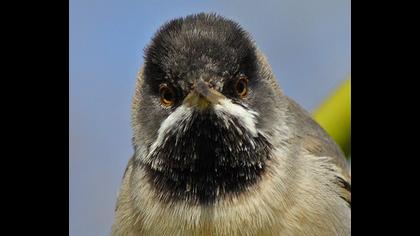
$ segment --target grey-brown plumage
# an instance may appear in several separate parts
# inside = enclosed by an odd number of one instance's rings
[[[314,120],[297,104],[285,96],[279,87],[267,61],[247,34],[238,24],[216,15],[208,14],[198,14],[170,21],[159,30],[145,52],[145,63],[138,75],[132,110],[133,140],[135,152],[125,171],[115,213],[115,220],[112,230],[112,235],[350,235],[351,203],[351,178],[342,153],[338,146]]]

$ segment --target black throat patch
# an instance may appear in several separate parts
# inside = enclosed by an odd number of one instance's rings
[[[194,204],[212,204],[227,194],[240,194],[259,181],[265,170],[265,166],[271,147],[265,137],[260,134],[254,137],[246,130],[236,118],[230,118],[229,127],[213,112],[208,111],[203,113],[197,112],[192,115],[186,130],[168,134],[168,139],[151,154],[152,161],[156,161],[158,168],[152,168],[151,164],[140,162],[140,165],[144,170],[149,181],[164,202],[185,201]]]

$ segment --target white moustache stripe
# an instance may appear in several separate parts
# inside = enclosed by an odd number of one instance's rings
[[[228,99],[224,99],[219,102],[221,103],[214,106],[214,109],[217,116],[224,121],[227,128],[230,128],[230,124],[232,124],[232,121],[230,117],[235,117],[248,132],[254,137],[258,136],[258,131],[256,127],[256,118],[259,114],[254,111],[248,110],[241,106],[233,103]],[[187,121],[191,119],[192,113],[193,108],[181,105],[163,121],[158,131],[158,137],[152,145],[149,154],[153,153],[155,149],[164,143],[166,138],[168,137],[168,133],[171,132],[178,133],[178,132],[186,129]]]
[[[256,123],[257,123],[256,119],[259,114],[257,112],[250,110],[248,110],[241,106],[233,103],[228,99],[224,99],[222,100],[221,100],[220,104],[215,105],[214,109],[219,118],[223,119],[228,125],[229,121],[225,119],[229,119],[230,116],[233,116],[238,119],[239,122],[241,122],[243,127],[246,128],[249,133],[254,137],[258,136],[258,132],[256,127]]]
[[[164,139],[169,135],[167,135],[171,130],[173,131],[185,128],[183,126],[188,122],[184,122],[190,119],[192,114],[191,109],[191,108],[184,105],[181,105],[163,121],[158,131],[158,136],[154,143],[152,144],[150,153],[153,153],[154,150],[165,141]]]

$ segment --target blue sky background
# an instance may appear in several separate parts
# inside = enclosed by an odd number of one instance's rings
[[[134,89],[135,76],[143,61],[143,49],[160,25],[166,21],[173,18],[199,12],[215,12],[237,21],[253,36],[261,50],[266,54],[282,88],[287,94],[311,112],[350,72],[350,0],[289,0],[247,1],[241,0],[221,1],[145,1],[133,0],[129,1],[105,0],[70,0],[70,131],[70,154],[69,165],[70,171],[69,220],[70,236],[92,236],[109,235],[117,193],[125,166],[132,153],[130,119],[130,104]]]

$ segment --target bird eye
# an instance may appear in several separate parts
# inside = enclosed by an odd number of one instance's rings
[[[248,78],[247,80],[246,76],[241,76],[239,80],[237,81],[236,86],[236,91],[238,95],[238,96],[242,98],[247,96],[248,92]]]
[[[163,105],[168,107],[173,105],[175,101],[175,95],[172,89],[167,86],[168,85],[162,84],[160,87],[159,91],[160,95],[160,100]]]

